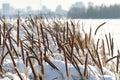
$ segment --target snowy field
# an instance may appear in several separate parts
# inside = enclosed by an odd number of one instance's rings
[[[119,49],[114,49],[116,48],[115,46],[116,42],[114,43],[115,39],[113,34],[112,36],[110,30],[108,34],[105,33],[100,33],[100,31],[106,23],[102,21],[98,24],[94,26],[96,26],[96,28],[88,27],[80,22],[79,21],[71,20],[65,20],[55,19],[51,20],[47,19],[41,19],[28,17],[27,19],[19,19],[15,20],[3,19],[0,20],[0,80],[120,80],[120,54]],[[102,36],[101,38],[101,34],[105,37],[103,38]]]

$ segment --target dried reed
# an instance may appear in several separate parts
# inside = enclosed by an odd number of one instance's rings
[[[94,35],[95,33],[95,36],[99,28],[105,24],[107,23],[105,22],[101,24],[96,28]]]

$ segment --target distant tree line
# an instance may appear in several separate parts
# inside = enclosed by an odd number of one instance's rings
[[[112,5],[108,7],[107,7],[103,5],[100,6],[98,7],[99,6],[93,7],[92,6],[86,9],[86,8],[72,7],[70,8],[67,14],[67,18],[74,18],[72,19],[77,18],[120,18],[120,5]]]

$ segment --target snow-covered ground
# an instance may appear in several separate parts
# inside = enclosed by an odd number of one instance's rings
[[[67,79],[72,80],[81,80],[81,78],[79,74],[72,64],[68,64],[69,76],[69,77],[66,76],[66,72],[65,65],[64,61],[59,60],[55,60],[51,62],[58,67],[59,71],[55,69],[54,70],[51,66],[44,62],[44,75],[45,73],[44,78],[46,80],[69,80]],[[104,74],[105,75],[101,75],[101,73],[97,66],[94,66],[88,65],[88,77],[84,79],[87,80],[116,80],[115,78],[115,74],[105,68],[103,68]],[[2,76],[0,80],[20,80],[20,79],[16,73],[14,73],[13,65],[12,64],[12,60],[11,62],[9,58],[8,60],[5,60],[3,67],[5,69],[6,73],[3,75]],[[17,67],[23,79],[24,80],[34,80],[34,77],[30,68],[31,67],[26,67],[22,61],[20,60],[16,60]],[[36,72],[40,74],[40,69],[39,65],[35,65],[34,67]],[[84,65],[79,65],[80,70],[83,75],[84,69]]]

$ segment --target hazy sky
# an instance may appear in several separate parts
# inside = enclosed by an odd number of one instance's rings
[[[30,6],[34,9],[40,9],[42,3],[42,7],[44,5],[53,10],[55,9],[57,5],[60,5],[58,4],[62,5],[62,7],[66,10],[68,10],[71,5],[76,2],[80,1],[85,2],[83,3],[87,6],[88,1],[89,2],[93,2],[95,6],[96,5],[100,5],[103,4],[107,5],[114,4],[120,4],[120,0],[0,0],[0,8],[1,8],[3,3],[10,3],[10,5],[16,8],[24,8],[28,6]]]

